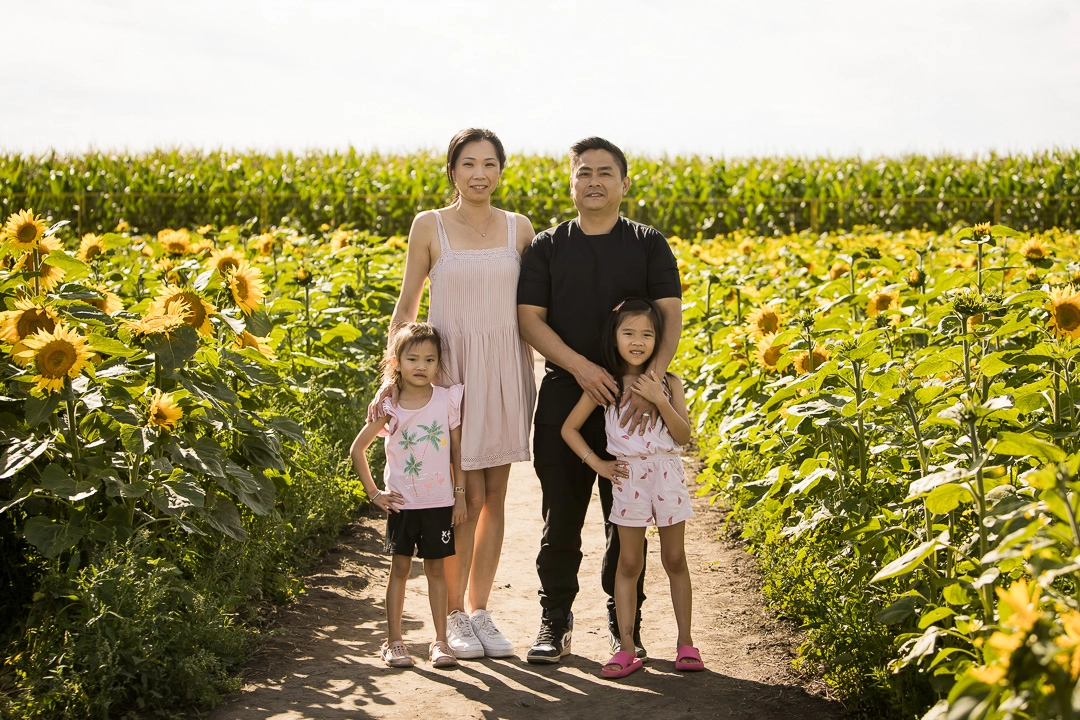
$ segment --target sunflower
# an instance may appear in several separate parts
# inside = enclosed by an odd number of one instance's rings
[[[1033,237],[1022,244],[1019,250],[1022,255],[1030,262],[1034,263],[1049,257],[1052,253],[1050,249],[1040,240]]]
[[[196,231],[199,235],[205,235],[213,231],[213,226],[208,224],[199,227]]]
[[[836,261],[829,267],[828,275],[831,280],[835,280],[846,275],[850,270],[848,263],[841,261]]]
[[[254,335],[245,329],[236,339],[236,349],[253,348],[265,356],[272,358],[274,357],[274,353],[268,343],[270,337],[259,337]]]
[[[43,217],[35,216],[32,209],[27,209],[10,215],[3,229],[3,234],[9,238],[13,249],[20,251],[29,251],[37,248],[46,230]]]
[[[265,294],[265,290],[260,270],[251,266],[247,261],[242,261],[237,268],[230,273],[228,281],[233,299],[245,314],[249,314],[257,309]]]
[[[407,240],[398,236],[391,236],[386,242],[386,247],[399,250],[407,248]]]
[[[762,337],[771,333],[775,333],[779,330],[783,317],[780,312],[773,308],[766,306],[762,306],[752,311],[746,318],[748,334],[752,337]]]
[[[298,285],[303,286],[309,285],[313,280],[311,273],[305,267],[299,267],[295,273],[295,279]]]
[[[955,255],[951,262],[951,267],[955,269],[971,269],[976,264],[976,257],[973,255]]]
[[[773,342],[777,335],[776,333],[770,333],[759,340],[756,346],[758,362],[766,369],[774,372],[777,368],[777,363],[787,347],[787,343],[773,346]]]
[[[75,378],[89,362],[92,352],[81,335],[58,324],[52,332],[42,329],[23,340],[23,348],[19,352],[17,358],[21,364],[28,364],[32,361],[37,372],[33,380],[37,382],[36,390],[54,392],[63,389],[65,377]]]
[[[899,295],[897,291],[888,292],[872,293],[869,299],[866,310],[868,316],[873,317],[899,305]]]
[[[126,323],[133,334],[138,337],[147,337],[159,335],[170,337],[173,331],[188,323],[188,319],[192,313],[185,301],[175,300],[166,306],[165,312],[151,312],[138,321],[133,321]]]
[[[913,268],[908,274],[905,279],[906,283],[913,289],[917,290],[925,287],[927,279],[926,273],[922,270],[918,268]]]
[[[230,272],[237,268],[245,258],[243,254],[230,247],[226,249],[212,251],[209,260],[209,265],[219,273],[223,278]]]
[[[92,233],[88,233],[83,236],[77,252],[77,258],[83,262],[90,262],[105,252],[104,243],[100,237]]]
[[[4,342],[13,344],[12,354],[17,363],[23,364],[16,354],[24,349],[23,340],[41,330],[52,332],[60,320],[51,307],[38,305],[29,300],[17,300],[16,309],[0,313],[0,337]]]
[[[805,350],[794,358],[794,365],[798,374],[803,374],[812,370],[815,370],[828,361],[830,354],[826,349],[820,346],[815,346],[812,355],[812,369],[811,366],[811,355]]]
[[[350,244],[351,235],[348,231],[340,230],[332,235],[330,244],[332,252],[336,252],[339,251]]]
[[[1080,293],[1071,285],[1067,288],[1054,289],[1050,292],[1048,302],[1044,307],[1050,311],[1048,326],[1059,337],[1068,337],[1073,340],[1080,339]]]
[[[164,229],[157,234],[158,243],[162,246],[166,253],[173,256],[182,256],[191,253],[192,249],[189,232],[185,229],[176,230],[168,229]]]
[[[122,233],[130,231],[130,224],[125,220],[121,219],[117,224],[115,228],[114,232],[118,233]]]
[[[991,235],[991,225],[988,223],[979,223],[973,226],[973,235],[978,238],[986,237]]]
[[[1042,278],[1035,267],[1030,267],[1025,272],[1025,280],[1032,286],[1039,286],[1042,282]]]
[[[752,254],[754,249],[754,242],[748,238],[743,240],[738,244],[737,249],[739,253],[748,256]]]
[[[211,335],[213,331],[209,317],[217,312],[214,307],[194,291],[167,284],[163,284],[159,289],[157,297],[150,307],[150,314],[160,315],[169,312],[168,308],[172,303],[179,302],[183,303],[191,314],[186,317],[185,322],[205,336]]]
[[[148,410],[148,425],[155,425],[162,428],[172,429],[183,416],[183,411],[177,404],[171,393],[163,393],[156,389]]]
[[[104,297],[100,298],[87,298],[85,302],[110,316],[124,309],[121,299],[114,293],[106,289],[100,288],[94,288]]]
[[[251,241],[259,255],[272,255],[276,243],[276,237],[272,234],[268,233],[255,236]]]

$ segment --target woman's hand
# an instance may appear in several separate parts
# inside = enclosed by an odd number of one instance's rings
[[[661,379],[657,377],[654,371],[651,370],[639,376],[630,389],[635,394],[642,397],[657,406],[661,405],[667,399]]]
[[[660,418],[657,405],[635,391],[636,383],[629,396],[629,401],[621,411],[619,426],[626,428],[627,435],[632,435],[636,432],[642,436],[647,429],[652,429]]]
[[[397,506],[403,504],[404,500],[403,496],[395,491],[378,491],[371,500],[372,503],[389,514],[399,512]]]
[[[458,526],[467,522],[468,518],[466,499],[465,494],[457,494],[455,500],[452,513],[452,526]]]
[[[395,405],[398,399],[398,389],[395,383],[386,383],[380,387],[380,389],[368,407],[367,412],[366,422],[371,423],[385,415],[382,406],[385,399],[389,397]]]
[[[613,460],[608,461],[599,461],[593,464],[593,468],[600,476],[610,480],[614,485],[622,485],[622,480],[629,477],[628,469],[628,465],[625,461]]]

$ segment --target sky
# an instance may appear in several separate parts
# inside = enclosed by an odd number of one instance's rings
[[[443,151],[454,132],[466,126],[490,127],[511,152],[562,154],[575,139],[601,134],[632,153],[656,156],[881,155],[952,152],[966,155],[1080,148],[1080,0],[705,0],[500,0],[379,0],[0,0],[0,12],[9,42],[0,69],[0,152],[143,150],[158,147],[293,150],[354,148],[390,152]]]

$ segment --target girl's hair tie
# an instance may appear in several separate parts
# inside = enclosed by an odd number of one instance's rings
[[[624,300],[620,302],[613,308],[612,312],[617,312],[622,308],[626,301],[627,300]]]

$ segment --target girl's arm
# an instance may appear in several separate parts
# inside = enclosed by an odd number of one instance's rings
[[[663,384],[654,372],[650,370],[639,377],[631,388],[632,392],[649,400],[655,404],[673,440],[681,446],[689,442],[691,433],[683,388],[680,378],[670,373],[666,375],[671,396],[670,400],[664,391]]]
[[[466,476],[460,465],[460,449],[461,429],[460,425],[450,431],[450,445],[452,472],[454,492],[454,503],[452,515],[452,523],[456,526],[465,523],[468,518],[465,492],[458,492],[457,488],[466,489]]]
[[[629,476],[625,462],[614,460],[606,461],[600,458],[589,446],[580,433],[580,429],[598,405],[587,393],[583,393],[581,398],[568,416],[561,429],[561,435],[567,444],[579,458],[599,475],[610,480],[616,484],[621,484],[621,479]]]
[[[396,505],[404,503],[404,499],[398,492],[379,491],[372,478],[366,454],[367,449],[389,419],[389,415],[384,416],[366,424],[360,431],[354,440],[350,448],[350,456],[355,470],[363,483],[366,492],[371,502],[384,511],[389,513],[398,512]]]

